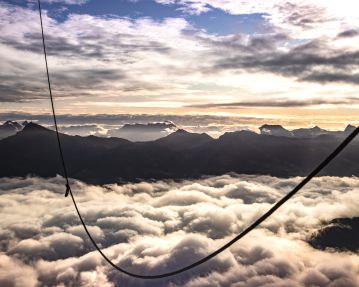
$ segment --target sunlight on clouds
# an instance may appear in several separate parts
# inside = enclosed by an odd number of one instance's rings
[[[225,252],[197,269],[172,278],[153,281],[146,281],[130,278],[112,269],[93,249],[82,228],[68,199],[63,197],[63,178],[59,177],[46,180],[34,177],[12,179],[3,177],[0,181],[0,203],[4,220],[0,224],[0,283],[26,287],[39,285],[56,286],[114,286],[119,283],[132,286],[252,286],[337,286],[356,287],[359,281],[359,259],[356,253],[314,250],[306,241],[324,222],[334,218],[359,216],[357,207],[359,203],[359,178],[317,177],[260,227]],[[207,254],[225,243],[259,216],[300,181],[300,177],[284,179],[266,176],[233,175],[204,178],[194,181],[187,180],[178,182],[166,181],[131,183],[121,185],[93,186],[77,181],[73,181],[73,191],[90,231],[108,256],[117,264],[125,269],[144,274],[165,272],[181,267]]]
[[[357,112],[357,88],[359,81],[358,55],[359,37],[355,36],[358,18],[354,12],[358,5],[355,1],[338,2],[321,0],[309,1],[252,1],[162,0],[157,2],[187,11],[205,16],[208,9],[216,8],[231,14],[261,13],[271,28],[265,33],[219,35],[207,33],[204,29],[198,29],[188,17],[167,18],[155,19],[147,17],[130,18],[126,17],[70,13],[61,22],[49,16],[48,11],[44,11],[44,22],[47,38],[51,80],[59,114],[83,112],[92,113],[142,113],[146,112],[165,113],[183,113],[202,114],[204,110],[194,106],[198,104],[229,103],[249,101],[258,102],[258,107],[252,112],[238,108],[219,107],[208,110],[213,114],[234,113],[270,117],[277,115],[278,122],[285,113],[299,118],[310,110],[314,119],[324,114],[336,120],[342,125],[345,120],[341,115],[350,105],[353,109],[354,116]],[[48,106],[37,11],[34,9],[0,3],[0,59],[4,68],[0,73],[1,82],[0,89],[1,111],[20,110],[41,111]],[[306,107],[283,107],[277,111],[269,106],[265,109],[260,103],[279,100],[288,102],[322,100],[319,104]]]

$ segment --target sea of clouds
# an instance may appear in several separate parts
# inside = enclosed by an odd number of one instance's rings
[[[171,278],[148,281],[128,277],[111,268],[94,250],[77,218],[71,199],[64,197],[64,180],[60,177],[48,179],[31,177],[27,178],[0,178],[0,286],[172,286],[237,286],[319,286],[344,287],[359,286],[359,254],[345,252],[316,250],[307,243],[308,238],[326,222],[334,218],[359,216],[359,178],[317,177],[260,227],[215,258],[195,269]],[[191,181],[162,181],[120,185],[93,186],[73,180],[73,193],[91,233],[106,254],[119,266],[132,272],[149,275],[170,271],[184,266],[208,254],[232,238],[267,210],[276,201],[295,186],[302,178],[281,179],[267,176],[253,176],[232,174]]]

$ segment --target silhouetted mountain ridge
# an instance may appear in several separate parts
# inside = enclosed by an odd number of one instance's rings
[[[286,130],[283,126],[279,125],[274,125],[264,124],[259,128],[261,135],[267,135],[283,137],[307,138],[311,138],[324,135],[340,136],[344,136],[351,132],[355,129],[355,126],[348,124],[344,130],[345,131],[329,131],[321,128],[317,126],[310,128],[300,128],[292,130]]]
[[[165,137],[156,140],[156,142],[163,145],[167,145],[169,147],[177,149],[189,148],[193,148],[197,146],[201,145],[214,139],[205,133],[199,134],[195,133],[191,133],[182,129],[178,129],[177,131]]]
[[[33,122],[28,123],[24,128],[23,128],[21,132],[52,132],[51,130]]]
[[[217,175],[231,172],[251,174],[266,174],[276,176],[305,176],[341,142],[342,137],[328,134],[307,138],[281,137],[269,135],[262,135],[249,131],[241,131],[226,133],[217,139],[213,139],[209,135],[192,133],[183,130],[179,130],[163,138],[148,142],[132,142],[118,138],[102,138],[94,136],[83,137],[60,134],[66,162],[70,176],[87,182],[100,183],[172,178],[194,178],[206,175]],[[0,141],[0,176],[24,176],[28,174],[34,174],[45,177],[62,174],[55,132],[34,123],[29,123],[23,130],[14,135]],[[338,158],[326,168],[322,174],[342,176],[359,175],[359,141],[355,140]]]
[[[148,141],[152,141],[166,136],[171,133],[176,131],[177,129],[176,125],[168,120],[163,122],[159,122],[143,124],[142,123],[128,124],[123,125],[121,128],[113,129],[108,132],[108,135],[112,136],[126,139],[132,141],[141,141],[139,142]]]

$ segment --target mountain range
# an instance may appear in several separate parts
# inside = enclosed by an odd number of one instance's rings
[[[126,139],[133,142],[142,141],[152,141],[164,137],[180,129],[172,122],[167,120],[162,122],[137,123],[129,124],[124,124],[123,126],[117,127],[104,128],[99,125],[93,123],[89,124],[65,125],[60,127],[61,132],[70,135],[81,135],[79,136],[95,135],[101,137],[116,137]],[[289,130],[280,125],[275,125],[263,124],[259,129],[260,134],[283,137],[302,138],[306,138],[315,137],[321,135],[332,135],[340,137],[348,134],[355,129],[355,126],[348,124],[344,131],[331,131],[323,129],[317,126],[310,128],[302,128],[291,130]],[[8,120],[0,126],[0,140],[7,137],[15,134],[23,129],[29,121],[25,121],[21,123]],[[52,125],[50,129],[55,130]]]
[[[259,134],[249,131],[241,131],[225,133],[216,140],[205,133],[200,134],[192,133],[180,129],[164,137],[153,141],[143,142],[133,142],[118,138],[103,138],[92,136],[83,137],[60,134],[68,170],[70,177],[93,183],[106,183],[145,180],[195,178],[206,175],[218,175],[231,172],[250,174],[264,174],[283,177],[294,176],[305,176],[339,144],[347,132],[339,134],[322,134],[317,136],[305,137],[280,136],[268,134]],[[60,162],[55,132],[39,125],[34,123],[28,123],[21,131],[0,141],[0,176],[24,176],[31,174],[47,177],[63,174]],[[351,176],[359,176],[359,140],[355,139],[322,173],[322,175]]]
[[[349,124],[343,131],[329,131],[321,128],[317,126],[310,128],[302,128],[291,130],[286,129],[280,125],[272,125],[264,124],[259,129],[261,134],[268,135],[283,137],[306,138],[311,138],[323,135],[344,136],[355,130],[355,126]]]
[[[19,123],[15,121],[7,120],[9,121],[7,121],[1,125],[0,126],[0,140],[4,138],[8,137],[15,134],[20,131],[26,126],[28,122],[26,121],[22,122],[24,123]]]
[[[65,133],[71,135],[79,135],[84,136],[94,134],[101,137],[116,137],[126,139],[132,141],[152,141],[164,137],[178,129],[174,123],[170,121],[165,121],[163,122],[154,122],[143,124],[144,123],[126,124],[118,128],[113,128],[103,131],[101,127],[95,124],[69,125],[61,126],[60,130]],[[0,140],[15,134],[23,129],[27,125],[28,121],[25,121],[21,123],[9,120],[0,125]],[[49,128],[54,130],[54,125]]]
[[[108,132],[108,136],[117,137],[125,139],[132,141],[152,141],[166,136],[176,131],[177,129],[176,125],[168,120],[164,122],[152,123],[142,124],[138,123],[132,124],[126,124],[121,127],[117,129],[113,129]]]

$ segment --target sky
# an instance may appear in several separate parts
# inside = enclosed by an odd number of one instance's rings
[[[88,0],[43,0],[42,4],[49,65],[55,104],[58,114],[152,114],[228,116],[241,118],[266,119],[280,123],[295,122],[300,125],[321,123],[323,127],[341,128],[349,123],[358,124],[359,104],[359,3],[355,0],[330,1],[326,0],[251,0],[126,0],[110,1]],[[13,113],[48,114],[50,110],[44,62],[42,51],[39,17],[35,0],[21,1],[0,1],[0,113]]]

